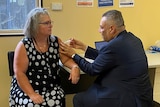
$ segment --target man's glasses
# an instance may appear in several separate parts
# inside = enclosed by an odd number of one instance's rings
[[[47,25],[48,26],[53,24],[53,21],[49,21],[45,22],[38,23],[40,24]]]

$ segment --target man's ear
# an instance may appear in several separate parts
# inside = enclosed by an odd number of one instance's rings
[[[116,32],[116,27],[112,25],[111,27],[110,25],[110,33],[113,34]]]

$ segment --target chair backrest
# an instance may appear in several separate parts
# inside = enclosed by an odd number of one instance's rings
[[[12,76],[14,75],[13,63],[14,57],[14,51],[9,51],[8,54],[8,61],[9,71],[9,75]]]
[[[154,101],[153,102],[153,107],[160,107],[160,104],[158,102]]]

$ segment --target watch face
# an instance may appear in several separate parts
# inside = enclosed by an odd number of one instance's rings
[[[75,54],[74,54],[70,57],[74,58]]]
[[[95,44],[96,49],[99,50],[105,45],[109,43],[105,41],[96,41]]]

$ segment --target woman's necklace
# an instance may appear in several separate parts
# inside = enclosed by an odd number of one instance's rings
[[[33,39],[35,43],[37,48],[40,52],[41,53],[43,53],[47,51],[48,49],[49,43],[49,39],[47,39],[47,44],[42,45],[40,46],[38,42],[37,42],[35,38]]]

